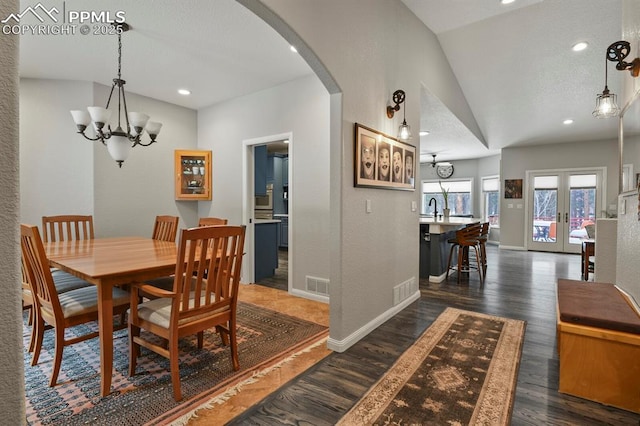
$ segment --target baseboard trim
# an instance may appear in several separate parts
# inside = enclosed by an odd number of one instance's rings
[[[508,246],[500,244],[499,247],[499,249],[511,250],[526,251],[526,248],[521,246]]]
[[[415,293],[397,305],[391,308],[357,330],[342,340],[337,340],[330,337],[327,342],[328,349],[338,352],[343,352],[356,343],[389,319],[394,316],[416,300],[420,298],[419,288]]]
[[[298,289],[290,289],[289,294],[303,298],[312,300],[325,303],[327,304],[330,302],[330,298],[327,296],[322,295]]]
[[[439,283],[444,281],[446,279],[447,275],[446,270],[444,273],[438,276],[434,276],[430,275],[428,281],[429,279],[429,282]]]

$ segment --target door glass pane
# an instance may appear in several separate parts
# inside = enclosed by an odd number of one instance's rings
[[[533,211],[533,225],[532,240],[538,242],[548,242],[555,243],[557,239],[556,230],[557,225],[556,220],[558,208],[558,204],[557,176],[540,176],[534,178]]]
[[[596,174],[592,175],[574,175],[570,176],[570,201],[569,210],[570,214],[569,221],[569,244],[580,244],[582,240],[588,237],[585,226],[595,224],[596,210]]]

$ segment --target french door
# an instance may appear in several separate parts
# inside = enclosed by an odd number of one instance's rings
[[[580,253],[582,240],[588,238],[585,225],[594,224],[599,211],[603,211],[604,189],[603,181],[604,169],[597,169],[563,170],[527,172],[527,231],[526,235],[527,249],[534,250],[573,253]]]

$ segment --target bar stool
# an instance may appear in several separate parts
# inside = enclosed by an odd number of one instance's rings
[[[456,231],[456,237],[448,241],[452,243],[448,260],[446,278],[448,281],[448,276],[451,269],[458,270],[457,281],[460,284],[460,277],[463,272],[469,273],[473,269],[478,270],[480,282],[483,286],[483,275],[482,260],[480,252],[480,238],[482,227],[480,224],[473,224]],[[458,258],[457,267],[451,267],[451,263],[454,251],[457,247],[458,251]],[[473,259],[470,255],[470,247],[475,251]],[[472,260],[475,260],[475,265],[470,264]]]

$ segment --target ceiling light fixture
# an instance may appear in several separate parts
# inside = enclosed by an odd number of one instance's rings
[[[392,98],[395,105],[393,106],[387,106],[386,110],[388,119],[393,117],[396,112],[400,110],[400,106],[405,100],[406,96],[404,90],[396,90],[393,94]],[[409,141],[412,137],[410,126],[406,122],[406,106],[404,111],[403,109],[403,121],[398,130],[398,139],[404,141]]]
[[[187,89],[178,89],[178,93],[182,95],[186,96],[191,94],[191,91]]]
[[[501,4],[504,5],[510,4],[514,2],[516,0],[501,0]]]
[[[129,25],[123,22],[114,24],[118,37],[118,63],[117,78],[113,79],[111,90],[105,108],[95,106],[87,107],[88,112],[83,110],[72,110],[71,113],[79,133],[89,140],[94,141],[100,140],[106,146],[111,157],[117,162],[120,168],[132,149],[135,145],[148,146],[155,142],[162,125],[158,122],[150,122],[147,114],[135,112],[128,112],[125,96],[124,86],[126,81],[121,78],[121,65],[122,49],[121,34],[129,30]],[[111,125],[107,123],[111,117],[112,112],[109,108],[112,96],[116,87],[118,98],[118,121],[116,130],[111,130]],[[93,138],[86,135],[85,130],[91,122],[97,135]],[[141,142],[141,136],[145,129],[152,140],[147,143]],[[121,126],[121,116],[123,112],[126,126],[124,130]]]
[[[578,42],[572,46],[572,50],[577,52],[580,51],[584,50],[588,47],[588,43],[586,42]]]
[[[573,124],[574,120],[572,119],[565,119],[563,122],[564,125],[568,125]]]
[[[437,166],[450,166],[453,164],[449,162],[436,162],[436,155],[438,154],[431,154],[433,158],[432,162],[430,163],[433,168],[434,168]]]
[[[630,62],[623,61],[629,55],[631,48],[629,42],[622,40],[611,44],[607,49],[605,57],[605,88],[602,94],[598,95],[596,101],[596,108],[592,114],[597,118],[607,118],[617,116],[620,111],[616,102],[616,95],[609,92],[607,85],[607,61],[617,62],[616,69],[620,71],[629,70],[632,77],[638,77],[640,74],[640,58],[636,58]]]
[[[430,132],[426,130],[421,131],[419,132],[419,136],[425,136],[430,134]]]

